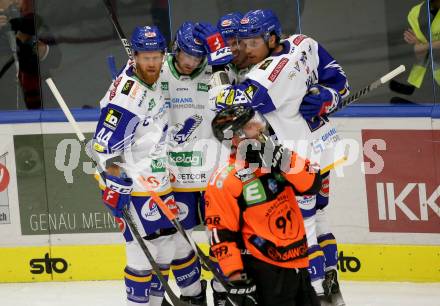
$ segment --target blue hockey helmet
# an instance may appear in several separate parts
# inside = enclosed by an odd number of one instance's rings
[[[238,35],[240,39],[251,38],[261,36],[266,40],[268,39],[273,32],[277,37],[281,37],[281,25],[278,18],[273,11],[268,9],[262,10],[252,10],[246,13],[242,19],[241,18],[240,25]]]
[[[195,38],[193,33],[194,29],[194,22],[186,21],[179,27],[176,33],[175,43],[174,47],[176,52],[179,49],[192,56],[198,57],[202,57],[207,54],[204,46],[202,42],[196,38]]]
[[[137,26],[134,30],[131,37],[131,43],[133,51],[159,51],[166,52],[166,44],[165,39],[159,29],[155,26]]]
[[[233,12],[223,16],[218,20],[217,24],[217,28],[222,36],[226,39],[230,38],[235,37],[238,35],[239,25],[240,27],[240,20],[244,17],[242,16],[244,15],[239,12]]]

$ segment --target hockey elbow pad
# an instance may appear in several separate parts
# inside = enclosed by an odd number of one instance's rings
[[[135,131],[139,122],[139,118],[134,114],[123,108],[113,104],[108,104],[101,112],[101,114],[94,137],[93,149],[99,153],[109,154],[123,151],[126,148],[130,146],[133,140]]]

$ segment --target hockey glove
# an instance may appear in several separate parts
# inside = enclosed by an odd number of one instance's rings
[[[230,47],[226,46],[223,38],[219,32],[217,28],[208,23],[196,23],[194,30],[194,36],[202,42],[208,54],[208,65],[214,66],[225,65],[232,61],[233,57]]]
[[[316,85],[311,86],[307,95],[305,95],[299,109],[299,111],[306,120],[310,120],[315,117],[324,115],[330,112],[335,109],[341,100],[341,97],[338,92],[330,88],[328,88],[318,84],[314,84]]]
[[[111,175],[107,175],[106,180],[106,188],[103,193],[102,198],[105,205],[110,209],[114,217],[122,218],[122,210],[129,205],[130,201],[130,194],[133,188],[133,181],[129,178],[121,178]]]
[[[264,144],[264,150],[261,152],[264,152],[263,157],[264,162],[263,163],[263,167],[268,168],[273,172],[278,173],[282,170],[284,172],[288,172],[290,164],[290,158],[291,154],[290,150],[286,149],[281,145],[274,145],[273,141],[269,141]]]
[[[251,306],[258,305],[257,298],[256,290],[256,286],[252,279],[242,279],[240,280],[230,281],[231,285],[227,289],[228,293],[228,297],[238,306]]]

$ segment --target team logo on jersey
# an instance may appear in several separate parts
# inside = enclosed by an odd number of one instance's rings
[[[109,108],[105,117],[104,123],[104,127],[105,126],[113,130],[117,127],[122,117],[122,113],[112,108]]]
[[[260,180],[258,179],[257,179],[243,186],[243,196],[248,206],[251,205],[259,203],[264,202],[267,198],[264,188]]]
[[[203,162],[202,161],[202,152],[198,151],[182,151],[180,152],[168,152],[169,162],[172,166],[183,167],[191,167],[202,166]]]
[[[250,180],[255,178],[255,175],[254,170],[256,169],[253,169],[249,167],[250,168],[244,168],[237,171],[235,175],[238,178],[243,182],[246,182]]]
[[[148,111],[151,111],[156,105],[154,98],[152,98],[149,102],[148,107]]]
[[[207,84],[203,83],[198,83],[197,86],[197,91],[199,91],[208,92],[209,88],[209,86]]]
[[[113,83],[113,87],[110,91],[109,98],[110,101],[115,97],[117,88],[119,85],[122,79],[122,76],[118,77]]]
[[[243,18],[240,20],[240,24],[243,24],[244,25],[249,23],[249,18],[245,17],[247,18]]]
[[[293,41],[293,43],[297,46],[305,39],[308,37],[304,35],[298,35]]]
[[[268,66],[272,63],[273,59],[269,59],[267,60],[262,64],[258,67],[258,68],[262,70],[266,70]]]
[[[179,123],[175,125],[174,130],[175,131],[176,131],[173,136],[173,140],[178,144],[182,144],[182,143],[190,141],[189,137],[192,135],[195,130],[199,127],[203,120],[202,116],[198,115],[193,115],[185,120],[183,124]]]
[[[246,97],[249,99],[247,100],[252,100],[254,96],[258,89],[258,87],[252,84],[246,88],[244,92]]]
[[[288,58],[283,57],[278,63],[273,70],[269,76],[268,79],[269,80],[272,82],[274,82],[277,78],[280,73],[284,67],[285,67],[289,60]]]
[[[236,89],[238,90],[228,88],[223,90],[219,93],[219,94],[216,99],[216,104],[223,104],[230,105],[242,103],[247,103],[248,101],[243,91],[244,90]]]
[[[276,194],[278,190],[278,185],[276,180],[271,178],[269,178],[268,181],[267,180],[269,190],[273,192],[272,193]]]
[[[169,83],[167,82],[161,82],[161,89],[164,90],[169,90]]]
[[[139,107],[141,107],[145,99],[147,94],[147,90],[144,90],[142,96],[141,96],[137,105]]]
[[[166,168],[165,169],[166,162],[166,158],[160,158],[158,159],[152,160],[151,165],[151,169],[153,173],[160,172],[165,172]]]
[[[130,98],[135,99],[140,87],[139,83],[135,83],[133,89],[132,89],[130,94]]]
[[[132,80],[127,80],[123,87],[121,91],[122,94],[127,95],[129,94],[131,89],[133,86],[135,82]]]
[[[306,122],[308,125],[311,132],[313,132],[325,125],[325,123],[329,121],[324,115],[323,117],[319,117],[318,120],[314,120],[313,122],[308,120],[306,120]]]

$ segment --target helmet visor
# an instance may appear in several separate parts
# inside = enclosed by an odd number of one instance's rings
[[[265,142],[266,137],[269,135],[268,128],[268,124],[266,120],[259,112],[255,112],[254,116],[240,129],[236,131],[235,135],[239,136],[240,138],[253,139],[259,140],[261,142]]]

